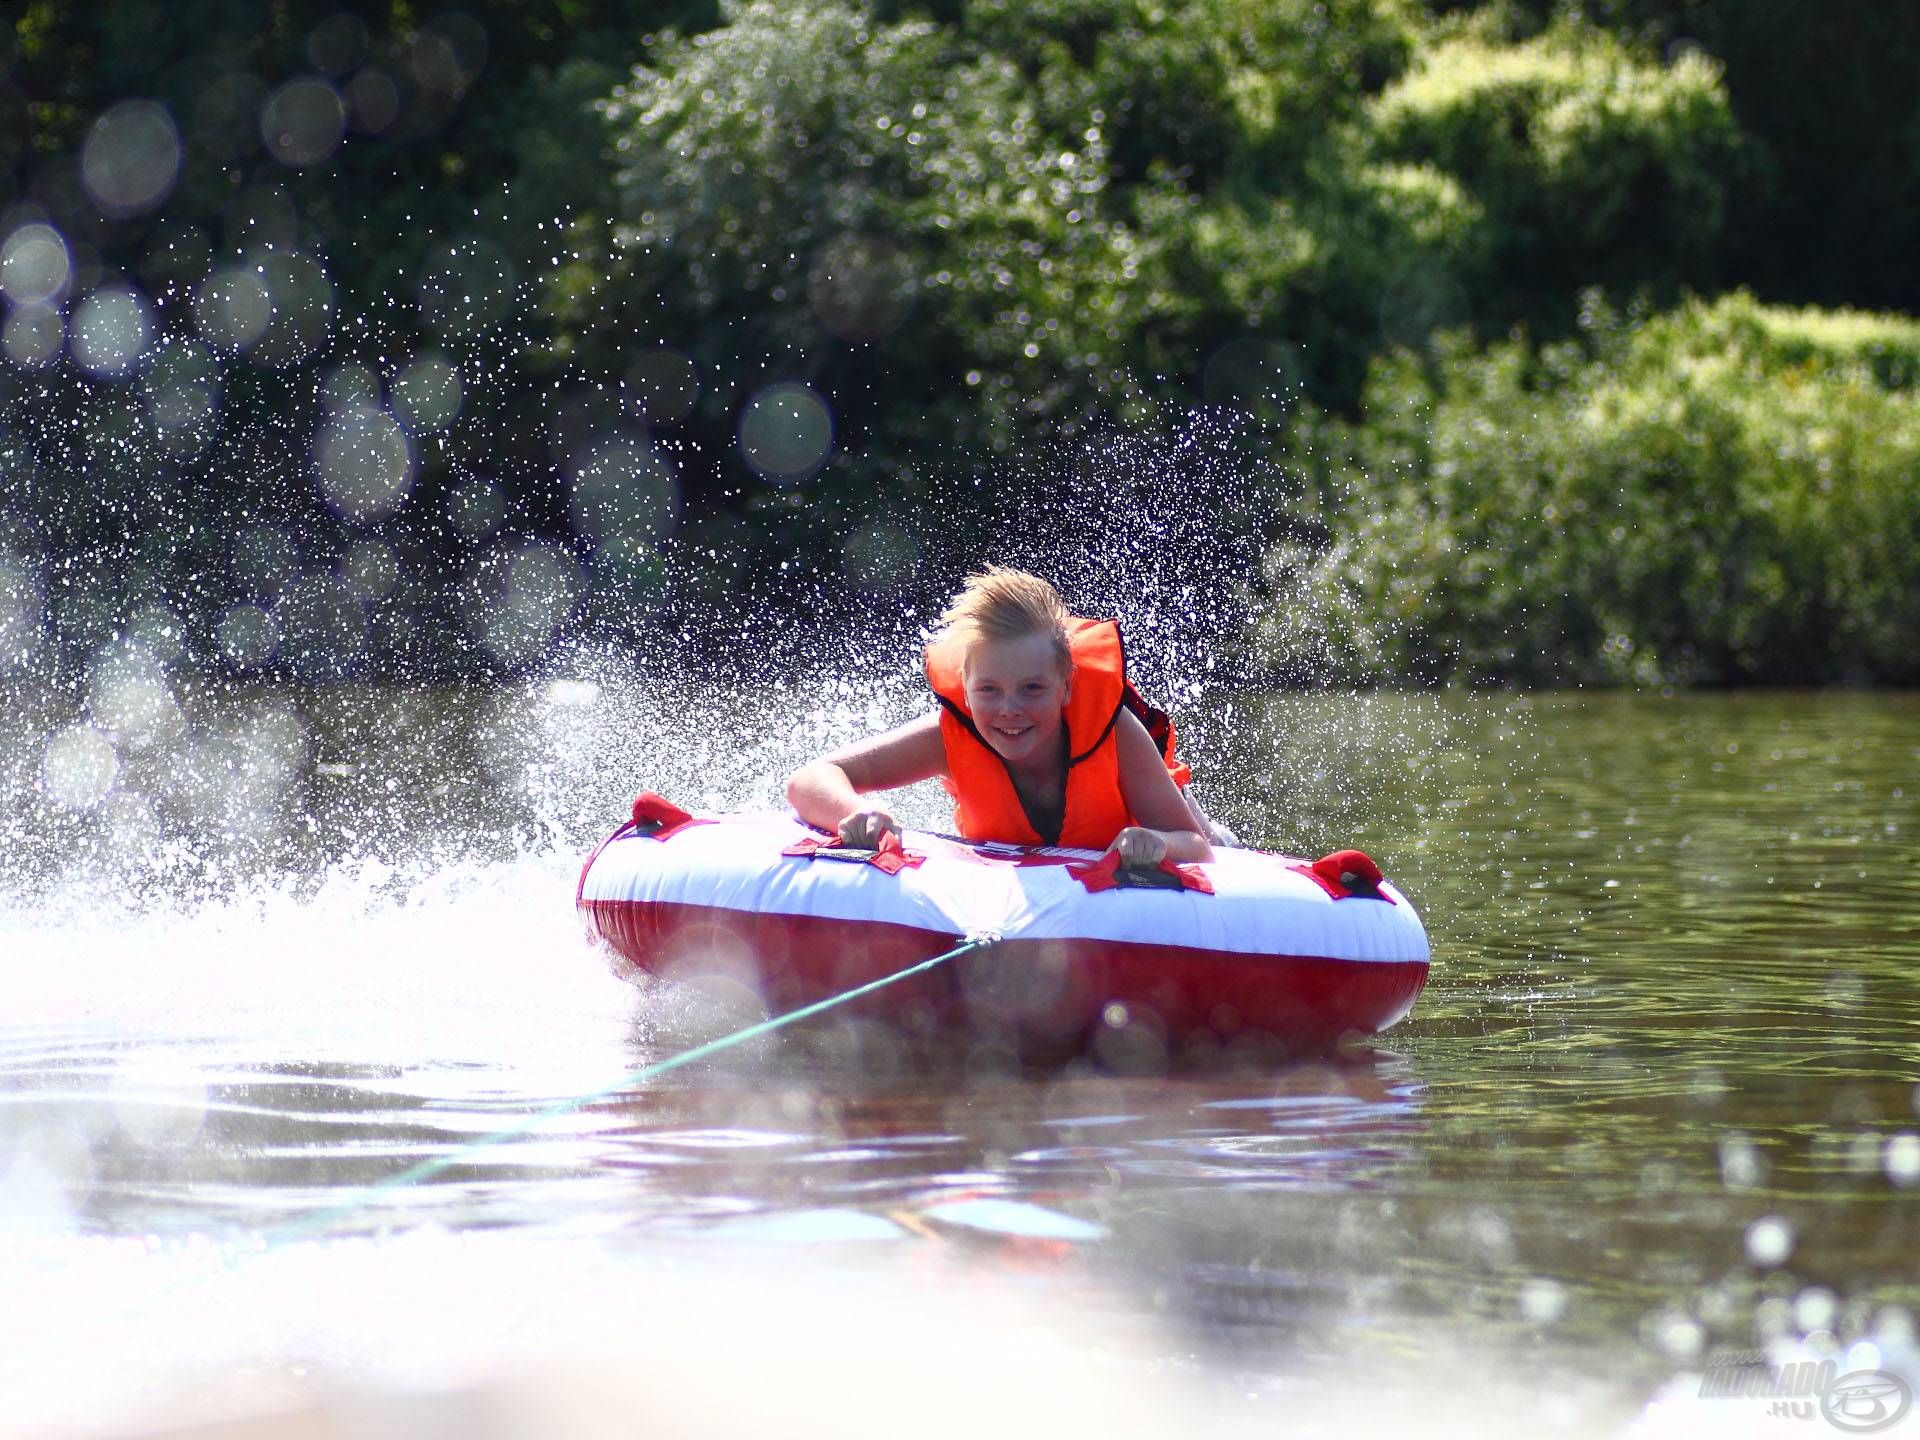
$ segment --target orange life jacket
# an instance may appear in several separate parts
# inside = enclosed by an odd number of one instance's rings
[[[1004,760],[980,734],[966,702],[961,645],[951,639],[928,646],[925,661],[928,680],[941,705],[940,728],[946,759],[945,786],[954,801],[954,826],[964,839],[1103,849],[1133,821],[1121,792],[1115,729],[1122,708],[1132,710],[1153,737],[1177,786],[1189,781],[1190,769],[1175,758],[1175,734],[1168,716],[1146,703],[1125,675],[1124,647],[1116,621],[1075,618],[1067,623],[1072,669],[1069,697],[1063,713],[1066,759],[1064,814],[1058,834],[1041,834],[1023,805]]]

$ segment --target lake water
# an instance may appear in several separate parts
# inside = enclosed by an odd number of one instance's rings
[[[1699,1399],[1702,1371],[1732,1349],[1920,1379],[1920,696],[1875,694],[1221,698],[1188,730],[1207,800],[1248,839],[1314,853],[1352,843],[1370,851],[1422,909],[1435,947],[1432,980],[1412,1015],[1368,1052],[1271,1071],[1114,1078],[1080,1067],[1028,1077],[883,1065],[834,1022],[612,1095],[492,1145],[461,1148],[711,1033],[717,1017],[614,978],[570,913],[579,855],[643,784],[695,806],[767,804],[786,766],[892,710],[776,693],[716,706],[682,688],[565,681],[491,693],[364,689],[222,695],[163,687],[104,735],[17,694],[0,779],[0,1434],[100,1433],[173,1419],[322,1408],[337,1433],[742,1433],[1194,1428],[1265,1434],[1810,1434],[1809,1421],[1760,1398]],[[422,1158],[458,1157],[422,1184],[379,1184]]]

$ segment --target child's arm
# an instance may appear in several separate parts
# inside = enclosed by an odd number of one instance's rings
[[[863,805],[862,795],[902,787],[945,772],[945,754],[936,713],[828,754],[793,773],[787,783],[787,800],[805,822],[836,831],[845,844],[863,846],[875,845],[886,830],[899,831],[899,825],[886,809]]]
[[[1122,830],[1110,847],[1128,867],[1151,868],[1165,858],[1180,863],[1204,862],[1214,858],[1211,846],[1182,793],[1167,772],[1164,759],[1143,725],[1129,710],[1122,709],[1115,727],[1121,790],[1129,810],[1139,825]]]

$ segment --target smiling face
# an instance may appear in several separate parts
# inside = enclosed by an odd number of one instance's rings
[[[1054,641],[1042,633],[1008,638],[979,638],[968,650],[964,670],[966,702],[981,735],[1009,765],[1039,765],[1051,760],[1058,744],[1063,709],[1068,697],[1068,674],[1062,667]]]

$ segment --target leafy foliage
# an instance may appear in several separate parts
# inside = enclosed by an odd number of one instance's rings
[[[1920,323],[1884,316],[1772,309],[1742,294],[1630,321],[1590,296],[1582,339],[1537,347],[1517,338],[1478,354],[1455,336],[1431,366],[1402,351],[1375,366],[1359,423],[1316,417],[1323,483],[1351,497],[1339,538],[1319,553],[1275,552],[1271,578],[1307,608],[1352,617],[1328,652],[1280,624],[1264,636],[1278,663],[1306,676],[1412,674],[1438,679],[1540,683],[1915,682],[1920,669],[1911,641],[1920,620],[1914,558],[1920,545],[1920,496],[1910,479],[1920,461],[1920,393],[1912,386]]]
[[[1702,52],[1715,62],[1742,135],[1746,160],[1729,176],[1728,221],[1717,248],[1716,271],[1722,283],[1747,286],[1782,301],[1920,312],[1920,172],[1912,163],[1913,138],[1920,126],[1920,8],[1897,4],[1849,2],[1815,7],[1796,0],[1503,0],[1495,7],[1472,0],[1434,0],[1434,8],[1506,18],[1521,33],[1572,15],[1620,36],[1646,53],[1673,56]]]
[[[82,662],[142,605],[190,613],[204,654],[223,612],[300,633],[285,590],[339,591],[375,555],[383,586],[333,608],[376,638],[350,664],[459,670],[535,659],[560,627],[651,610],[667,569],[694,579],[696,608],[745,579],[906,565],[930,530],[964,552],[1007,512],[980,476],[1012,471],[1065,438],[1175,433],[1203,405],[1234,462],[1262,477],[1220,523],[1268,537],[1274,587],[1341,609],[1336,669],[1535,679],[1911,676],[1873,614],[1911,618],[1897,486],[1916,351],[1902,318],[1689,299],[1743,279],[1768,297],[1919,305],[1920,190],[1904,148],[1920,29],[1902,8],[1724,0],[791,0],[472,0],[456,12],[394,0],[186,0],[170,8],[30,0],[0,32],[0,187],[15,204],[2,239],[44,219],[71,250],[58,312],[9,311],[23,362],[0,362],[11,553],[70,658]],[[95,203],[80,158],[102,117],[128,99],[174,117],[182,144],[177,184],[149,206]],[[81,306],[122,285],[151,310],[154,353],[113,374],[69,358]],[[411,449],[406,486],[321,492],[313,458],[354,438],[335,423],[352,404],[378,411],[361,441]],[[339,98],[345,140],[313,161],[278,153],[261,122],[288,84]],[[246,346],[224,348],[202,313],[253,274],[271,295],[272,323]],[[1319,675],[1330,660],[1289,610],[1263,637],[1282,667]],[[468,642],[519,605],[533,617],[514,646]],[[111,605],[88,594],[104,564],[124,582]]]
[[[1376,100],[1370,109],[1378,146],[1388,157],[1434,165],[1456,180],[1482,208],[1490,238],[1491,272],[1477,288],[1495,320],[1524,320],[1536,328],[1563,325],[1567,298],[1584,284],[1647,290],[1666,299],[1708,280],[1726,209],[1728,180],[1740,138],[1715,63],[1695,50],[1664,66],[1641,57],[1610,33],[1567,21],[1515,45],[1469,30],[1424,50],[1415,68]]]

